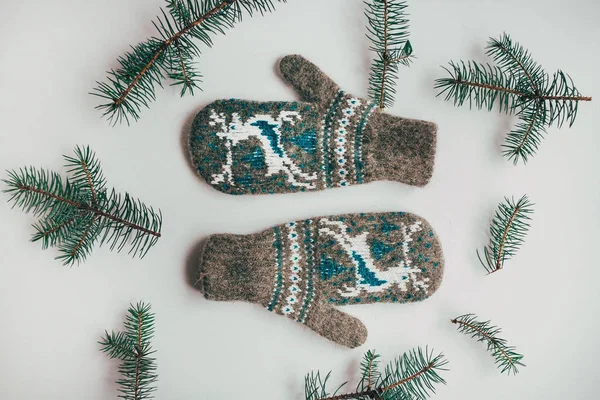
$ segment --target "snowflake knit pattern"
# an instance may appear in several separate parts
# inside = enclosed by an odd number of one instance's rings
[[[316,218],[283,224],[257,234],[245,235],[217,234],[209,238],[200,261],[198,285],[208,299],[226,301],[242,300],[259,304],[269,311],[283,315],[307,326],[319,334],[337,343],[351,348],[359,346],[366,340],[367,330],[359,320],[331,306],[386,302],[404,303],[423,300],[435,292],[441,283],[444,265],[442,252],[439,241],[429,224],[422,218],[409,213],[392,212],[371,214],[350,214]]]
[[[233,194],[289,193],[345,186],[379,180],[392,180],[418,186],[426,185],[433,172],[437,127],[433,123],[396,117],[383,113],[371,102],[346,93],[312,63],[298,55],[283,57],[279,66],[282,75],[301,95],[306,102],[256,102],[233,99],[215,101],[200,111],[193,122],[189,138],[190,157],[198,172],[210,185],[223,192]]]

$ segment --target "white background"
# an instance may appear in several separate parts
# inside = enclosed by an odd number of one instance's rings
[[[333,381],[356,380],[358,363],[366,349],[375,348],[388,360],[418,345],[429,345],[447,355],[450,370],[434,399],[597,399],[599,315],[600,305],[598,249],[600,214],[599,148],[600,96],[599,64],[600,4],[596,0],[410,1],[411,39],[418,59],[410,69],[401,68],[396,105],[388,111],[397,115],[434,121],[439,125],[436,165],[432,182],[424,189],[389,182],[304,194],[233,198],[215,191],[194,174],[182,146],[190,121],[203,106],[216,99],[293,100],[299,98],[275,73],[276,60],[288,53],[299,53],[312,60],[348,91],[365,97],[370,56],[361,0],[291,0],[266,17],[249,18],[207,48],[197,64],[205,78],[202,93],[180,100],[177,88],[167,86],[137,124],[112,128],[94,108],[99,100],[88,93],[122,53],[154,32],[150,22],[164,3],[160,0],[48,1],[0,1],[0,171],[30,165],[64,172],[62,154],[70,154],[75,144],[90,145],[101,159],[109,184],[163,210],[163,237],[142,261],[99,247],[84,264],[69,269],[53,259],[58,251],[29,242],[34,218],[0,203],[0,399],[115,399],[118,363],[101,354],[97,343],[105,329],[120,329],[129,302],[150,301],[156,314],[155,348],[158,361],[158,399],[303,399],[303,376],[312,369],[334,370]],[[352,351],[336,345],[293,322],[249,304],[208,302],[186,282],[186,268],[197,263],[199,243],[213,232],[251,233],[290,220],[340,212],[411,211],[428,219],[442,240],[447,270],[440,291],[424,302],[410,305],[388,304],[353,306],[343,309],[363,320],[370,332],[366,345]],[[582,93],[596,100],[581,105],[574,128],[550,129],[538,153],[527,165],[514,166],[501,157],[500,145],[515,120],[493,112],[457,108],[434,95],[433,80],[445,74],[439,66],[452,59],[485,60],[484,47],[489,36],[498,37],[504,30],[521,42],[550,73],[560,68],[569,73]],[[533,224],[524,247],[502,272],[486,277],[474,251],[487,243],[490,217],[501,198],[526,194],[536,203]],[[526,366],[517,377],[500,375],[484,345],[456,332],[449,318],[472,311],[504,328],[503,335],[524,354]]]

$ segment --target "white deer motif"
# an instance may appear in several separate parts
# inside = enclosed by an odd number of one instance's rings
[[[294,111],[282,111],[276,119],[268,115],[259,115],[249,118],[246,122],[242,122],[238,113],[232,113],[232,121],[227,125],[225,113],[218,114],[212,109],[211,112],[209,126],[221,125],[221,129],[215,136],[225,140],[226,151],[226,162],[222,167],[222,173],[212,175],[212,185],[227,181],[230,185],[235,186],[232,170],[233,160],[233,147],[242,141],[253,137],[259,140],[265,155],[265,160],[267,167],[266,177],[282,172],[287,176],[287,180],[290,184],[311,189],[316,188],[315,180],[318,178],[316,173],[309,174],[302,171],[292,160],[285,151],[281,143],[280,128],[283,122],[288,122],[293,126],[296,119],[301,121],[301,115]]]
[[[407,227],[405,223],[400,223],[403,240],[402,250],[403,258],[397,265],[384,271],[377,267],[371,255],[370,247],[367,242],[368,232],[364,232],[357,236],[351,237],[347,232],[347,225],[340,221],[332,221],[324,218],[320,220],[321,226],[319,233],[331,236],[343,249],[353,262],[355,269],[355,284],[353,288],[344,287],[345,291],[339,290],[342,297],[356,297],[363,291],[370,293],[380,293],[396,283],[402,292],[408,291],[407,284],[409,280],[417,291],[422,290],[427,293],[429,277],[419,280],[417,275],[422,273],[420,268],[411,267],[412,261],[408,256],[409,250],[409,244],[412,240],[412,234],[422,229],[420,220]],[[374,276],[374,284],[368,282],[366,274]]]

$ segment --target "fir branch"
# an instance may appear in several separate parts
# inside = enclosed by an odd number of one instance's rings
[[[358,391],[363,388],[366,388],[366,390],[371,390],[375,382],[380,381],[381,375],[378,369],[379,367],[379,361],[380,355],[368,350],[364,357],[363,361],[361,363],[361,371],[362,375],[361,380],[359,383],[359,387]]]
[[[396,91],[395,85],[398,78],[398,64],[409,66],[413,58],[412,54],[413,50],[408,37],[408,17],[405,11],[407,7],[405,0],[372,0],[366,3],[366,16],[368,21],[367,36],[371,43],[370,50],[376,53],[369,76],[369,94],[372,100],[382,109],[393,106]]]
[[[162,215],[126,194],[122,196],[113,190],[109,193],[105,187],[106,182],[102,172],[100,163],[89,148],[75,147],[74,156],[64,156],[70,177],[64,180],[56,173],[30,167],[8,172],[8,178],[2,181],[9,186],[3,191],[10,194],[9,202],[27,212],[31,212],[40,219],[34,226],[36,231],[31,241],[41,241],[44,248],[57,246],[61,254],[56,258],[68,265],[85,260],[97,242],[101,245],[108,242],[111,249],[122,250],[127,243],[131,243],[130,253],[143,257],[161,236]]]
[[[156,372],[156,363],[154,358],[150,357],[155,351],[150,347],[154,332],[154,315],[150,310],[150,305],[140,303],[130,306],[124,325],[125,332],[107,332],[99,343],[102,347],[101,351],[105,353],[112,359],[116,358],[120,360],[119,372],[123,377],[116,382],[119,386],[119,398],[130,400],[152,399],[156,388],[155,384],[158,379]]]
[[[142,108],[150,106],[150,102],[156,99],[156,87],[162,87],[162,81],[168,77],[173,81],[172,85],[181,85],[180,95],[184,96],[188,92],[193,95],[194,88],[199,88],[200,76],[192,67],[193,58],[200,54],[200,49],[194,40],[198,40],[208,47],[212,46],[211,36],[218,33],[224,34],[226,29],[231,28],[241,20],[244,13],[251,16],[255,13],[263,14],[274,10],[274,1],[284,2],[287,0],[167,0],[166,12],[161,8],[161,14],[153,23],[158,35],[132,47],[131,51],[118,58],[120,68],[108,72],[107,82],[97,82],[97,87],[90,93],[108,101],[96,107],[114,124],[125,121],[129,124],[130,117],[137,121]]]
[[[518,43],[513,41],[508,34],[504,34],[498,39],[490,38],[485,53],[494,59],[495,66],[473,62],[450,62],[450,69],[444,68],[450,77],[436,79],[435,89],[440,89],[438,96],[444,94],[446,100],[452,100],[457,107],[468,102],[470,106],[492,110],[497,103],[499,111],[509,114],[516,114],[519,119],[517,126],[510,132],[502,154],[515,163],[522,161],[526,163],[529,157],[535,154],[548,127],[555,124],[560,128],[566,121],[571,127],[576,119],[579,102],[592,100],[591,97],[584,96],[576,89],[571,78],[560,70],[551,76],[538,64],[532,59],[531,54]]]
[[[469,335],[478,341],[487,343],[487,350],[491,352],[495,360],[497,367],[501,369],[501,373],[507,372],[507,374],[518,374],[518,366],[526,366],[521,362],[523,355],[517,353],[515,347],[508,345],[506,340],[499,337],[501,329],[492,325],[490,321],[479,322],[474,314],[465,314],[451,320],[452,324],[457,324],[458,331]]]
[[[504,262],[512,258],[523,243],[529,227],[530,216],[533,212],[533,205],[529,200],[525,194],[515,203],[514,199],[505,198],[505,203],[500,203],[490,226],[490,244],[483,248],[484,261],[477,250],[477,254],[480,262],[489,274],[496,272],[503,268]]]
[[[355,391],[351,393],[337,394],[339,388],[332,395],[328,392],[326,386],[330,373],[321,381],[319,373],[307,375],[305,382],[309,382],[305,386],[305,396],[307,400],[333,400],[356,399],[405,399],[412,398],[425,399],[435,392],[434,384],[441,383],[445,384],[445,380],[439,376],[438,372],[447,370],[443,367],[448,363],[440,353],[436,356],[428,349],[417,348],[410,351],[397,358],[386,366],[385,371],[383,375],[378,372],[378,361],[379,355],[370,351],[366,353],[361,365],[362,377]]]

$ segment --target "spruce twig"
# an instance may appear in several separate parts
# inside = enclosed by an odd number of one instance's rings
[[[307,375],[305,381],[305,399],[310,400],[377,399],[405,399],[414,398],[425,399],[435,392],[434,384],[442,383],[446,381],[437,374],[441,371],[447,371],[444,367],[447,363],[442,354],[434,355],[432,350],[417,348],[404,354],[388,364],[383,373],[379,373],[379,355],[371,351],[366,353],[361,364],[362,377],[355,391],[351,393],[337,394],[346,383],[337,388],[333,393],[329,393],[326,386],[330,373],[322,380],[319,372]]]
[[[131,239],[130,253],[143,257],[161,236],[162,215],[127,194],[123,196],[113,189],[109,192],[105,187],[106,182],[102,172],[100,163],[89,148],[75,147],[74,156],[64,156],[70,178],[64,180],[56,173],[30,167],[22,168],[17,171],[8,171],[8,179],[1,180],[9,187],[3,191],[11,195],[9,202],[27,212],[31,212],[40,218],[34,226],[36,231],[31,241],[41,241],[43,248],[57,246],[61,254],[57,258],[67,265],[82,261],[90,254],[95,243],[109,243],[111,249],[122,250]]]
[[[523,355],[517,353],[515,347],[508,345],[506,340],[499,337],[501,329],[492,325],[490,321],[479,322],[474,314],[465,314],[451,320],[452,324],[457,324],[457,329],[461,332],[467,334],[481,342],[486,342],[487,346],[487,350],[491,352],[495,359],[496,364],[502,373],[507,372],[507,374],[518,374],[518,366],[526,366],[521,362]]]
[[[367,8],[365,13],[368,19],[367,36],[371,43],[370,50],[376,53],[369,76],[369,94],[373,102],[377,103],[381,109],[393,106],[396,90],[395,86],[398,76],[398,64],[409,66],[413,58],[412,54],[413,50],[408,37],[408,16],[405,11],[407,7],[405,0],[373,0],[365,3]]]
[[[372,389],[375,382],[380,379],[380,375],[378,371],[380,355],[368,350],[364,357],[363,361],[361,364],[362,377],[359,386],[364,387],[368,390]]]
[[[584,96],[576,89],[570,76],[559,70],[551,76],[538,64],[532,59],[531,54],[518,43],[513,41],[508,34],[503,34],[499,39],[489,38],[486,54],[492,58],[496,65],[484,64],[471,61],[450,62],[450,68],[444,68],[448,73],[449,77],[436,80],[435,88],[440,90],[439,95],[445,94],[445,100],[452,100],[457,107],[467,103],[472,107],[492,109],[497,106],[500,112],[517,115],[519,121],[509,134],[504,145],[503,155],[515,163],[522,161],[526,163],[537,151],[547,128],[555,124],[560,128],[566,121],[571,127],[576,119],[579,103],[591,101],[591,97]]]
[[[156,361],[150,356],[155,352],[150,345],[154,332],[154,314],[150,312],[151,306],[141,302],[133,306],[131,304],[124,324],[125,332],[107,332],[99,343],[102,347],[101,351],[105,353],[112,359],[116,358],[120,360],[119,372],[123,377],[116,382],[119,386],[119,398],[130,400],[152,399],[156,388],[155,384],[158,379],[156,372]]]
[[[194,89],[199,89],[200,75],[192,66],[193,59],[202,52],[194,40],[204,43],[207,47],[212,47],[212,35],[219,33],[224,34],[226,29],[241,21],[244,12],[251,16],[255,13],[263,14],[274,10],[274,1],[284,2],[287,0],[167,0],[166,12],[161,9],[161,14],[153,24],[157,31],[157,35],[133,47],[128,53],[118,59],[120,68],[108,72],[107,82],[97,82],[97,87],[90,93],[108,101],[96,107],[114,124],[125,121],[129,124],[130,117],[137,121],[142,107],[149,107],[151,101],[155,100],[157,86],[162,88],[162,81],[169,78],[173,81],[172,85],[181,86],[180,95],[194,94]]]
[[[515,203],[514,199],[505,198],[505,203],[500,203],[490,226],[490,244],[484,247],[483,254],[483,259],[477,250],[477,254],[480,262],[489,274],[496,272],[503,268],[504,262],[512,258],[523,243],[529,227],[530,216],[533,212],[533,205],[529,200],[525,194]]]

